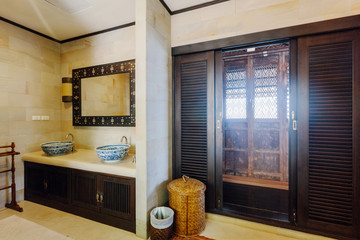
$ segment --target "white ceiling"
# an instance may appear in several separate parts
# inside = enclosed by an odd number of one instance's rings
[[[135,21],[135,0],[1,0],[0,16],[14,22],[58,40],[63,40],[72,38],[133,22]],[[173,12],[174,11],[212,1],[206,0],[163,0]]]

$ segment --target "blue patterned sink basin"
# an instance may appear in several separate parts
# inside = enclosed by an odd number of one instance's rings
[[[118,145],[107,145],[98,147],[95,149],[98,156],[101,159],[105,162],[117,162],[119,161],[127,155],[129,150],[129,145],[125,144],[120,144]]]
[[[125,147],[126,155],[124,156],[127,156],[130,148],[130,145],[128,144],[120,144],[118,145],[114,145],[116,146],[120,146]]]
[[[73,142],[71,141],[52,141],[54,142],[49,142],[41,144],[41,147],[44,152],[49,155],[52,156],[65,154],[70,151],[73,147]]]

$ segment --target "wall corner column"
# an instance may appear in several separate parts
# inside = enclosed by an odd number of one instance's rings
[[[168,200],[168,195],[166,187],[167,183],[171,180],[172,132],[172,109],[171,46],[171,20],[170,15],[158,0],[136,0],[136,118],[136,135],[137,143],[136,156],[137,160],[136,167],[136,233],[139,237],[147,239],[149,230],[149,213],[155,207],[164,205]]]

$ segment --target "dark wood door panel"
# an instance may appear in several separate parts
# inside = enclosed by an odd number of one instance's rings
[[[70,201],[70,190],[71,174],[69,169],[65,168],[49,166],[47,169],[47,193],[49,198],[59,201],[67,203],[71,202]]]
[[[206,204],[207,208],[215,208],[215,171],[214,156],[215,152],[214,147],[214,51],[209,52],[175,57],[175,90],[174,95],[175,101],[175,131],[174,135],[175,143],[174,177],[178,178],[184,175],[197,179],[205,183],[207,188],[206,195]]]
[[[98,186],[99,184],[99,191],[101,194],[101,213],[130,220],[134,220],[135,214],[135,180],[133,179],[105,176],[100,176]]]
[[[78,170],[72,170],[72,204],[75,206],[81,207],[98,211],[98,202],[100,201],[100,197],[97,191],[97,174]]]
[[[358,30],[338,33],[300,38],[298,42],[299,63],[298,68],[299,80],[298,85],[299,95],[303,102],[299,105],[298,120],[299,151],[298,158],[298,213],[299,226],[350,236],[359,236],[359,209],[358,205],[359,197],[359,152],[358,148],[359,140],[359,112],[358,107],[359,103],[359,43],[360,35]]]
[[[46,169],[42,167],[42,165],[25,162],[25,198],[27,199],[32,196],[34,195],[41,196],[45,196],[46,194],[45,188],[46,184]]]
[[[223,182],[223,192],[224,190],[223,202],[224,208],[234,211],[237,211],[244,215],[255,216],[260,216],[263,218],[267,218],[275,220],[288,221],[289,216],[288,212],[289,208],[288,194],[288,190],[281,189],[277,189],[265,187],[253,186],[245,184],[236,184],[228,182]]]

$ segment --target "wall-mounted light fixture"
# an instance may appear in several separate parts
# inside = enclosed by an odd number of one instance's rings
[[[65,102],[72,102],[72,78],[68,77],[64,77],[63,79],[62,77],[62,101]]]

